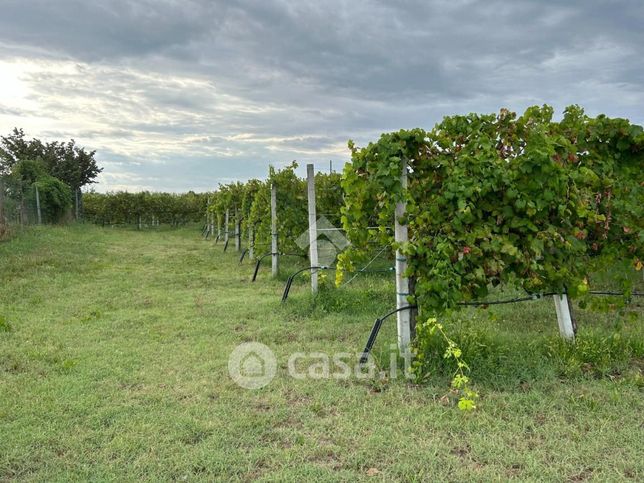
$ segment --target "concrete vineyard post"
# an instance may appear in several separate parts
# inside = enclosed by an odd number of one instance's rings
[[[404,275],[407,268],[407,259],[399,248],[395,255],[396,291],[397,311],[397,323],[398,345],[400,353],[404,355],[408,353],[411,340],[411,313],[407,299],[410,294],[410,280]],[[400,219],[406,214],[406,204],[400,200],[396,205],[395,210],[395,241],[399,244],[404,243],[408,241],[408,226],[400,223]],[[407,161],[403,160],[401,183],[404,192],[407,187]]]
[[[569,299],[566,294],[553,295],[554,300],[560,334],[562,338],[573,343],[575,339],[575,330],[574,321],[570,307]]]
[[[226,209],[225,213],[224,226],[224,242],[227,244],[229,240],[229,224],[230,210]]]
[[[235,248],[238,253],[241,249],[241,229],[240,215],[239,210],[235,209]]]
[[[316,294],[318,291],[318,269],[319,263],[318,258],[317,235],[316,197],[315,186],[315,173],[313,164],[307,164],[307,182],[308,204],[309,232],[309,249],[311,272],[311,287],[312,293]]]

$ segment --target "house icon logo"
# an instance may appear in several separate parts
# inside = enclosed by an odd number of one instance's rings
[[[321,266],[332,266],[338,254],[350,245],[350,243],[340,230],[333,225],[325,216],[321,216],[317,220],[318,239],[316,241],[318,249],[318,261]],[[296,239],[296,243],[301,249],[306,250],[311,244],[309,231],[307,230]]]
[[[228,367],[230,377],[241,387],[248,389],[259,389],[269,384],[276,375],[277,362],[274,353],[266,345],[254,342],[240,344],[234,349],[229,358]]]

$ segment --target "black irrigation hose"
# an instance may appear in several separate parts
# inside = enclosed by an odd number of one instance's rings
[[[271,252],[265,254],[258,258],[257,259],[253,276],[251,280],[251,282],[255,282],[257,277],[261,262],[264,258],[274,254]],[[306,258],[306,255],[294,253],[278,253],[278,255],[283,256],[296,256]]]
[[[294,278],[299,274],[305,271],[310,270],[335,270],[325,266],[317,266],[315,267],[306,267],[297,271],[290,276],[289,277],[286,284],[281,301],[283,304],[287,300]]]
[[[258,258],[257,259],[253,276],[251,280],[251,282],[255,282],[259,269],[261,262],[264,258],[273,254],[274,253],[270,252],[263,255]]]
[[[402,307],[394,310],[388,313],[382,317],[376,319],[371,331],[366,345],[360,358],[359,363],[364,365],[368,360],[368,356],[372,349],[377,337],[383,322],[389,317],[397,313],[405,310],[409,310],[416,309],[418,306],[410,305],[411,306]]]
[[[383,322],[387,318],[401,311],[413,309],[417,308],[417,306],[411,305],[394,310],[388,313],[384,316],[376,319],[369,336],[366,346],[360,359],[360,363],[363,364],[367,362],[369,354],[374,344]],[[535,294],[529,297],[524,297],[504,300],[471,302],[461,302],[457,305],[468,306],[483,306],[515,303],[540,299],[545,296],[558,295],[554,292],[551,293]]]
[[[376,319],[369,336],[367,343],[360,359],[360,364],[364,364],[368,361],[368,356],[372,349],[383,322],[389,317],[403,310],[414,309],[418,307],[413,305],[394,310],[388,313],[384,316]],[[558,292],[550,292],[541,294],[534,294],[529,297],[525,297],[503,300],[472,302],[461,302],[457,305],[470,306],[483,306],[505,304],[536,300],[540,299],[544,297],[558,295]],[[625,293],[611,291],[591,291],[588,293],[592,295],[621,296]],[[644,296],[644,293],[636,292],[629,295],[636,296]]]

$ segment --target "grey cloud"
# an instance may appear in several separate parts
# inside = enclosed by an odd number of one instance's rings
[[[112,0],[100,1],[68,0],[52,2],[48,0],[6,0],[2,6],[2,24],[3,35],[7,40],[55,49],[72,57],[90,61],[107,58],[135,56],[156,53],[189,43],[194,39],[209,32],[221,12],[226,10],[225,4],[212,1],[203,2],[160,0]]]
[[[518,111],[532,104],[550,103],[559,111],[570,103],[581,103],[593,114],[601,112],[643,123],[644,4],[638,0],[511,1],[437,0],[292,1],[120,0],[93,2],[74,0],[7,0],[0,18],[0,59],[34,62],[43,66],[24,73],[30,107],[0,104],[0,128],[7,129],[39,114],[53,126],[31,135],[56,134],[75,138],[98,152],[112,170],[122,169],[139,187],[146,172],[154,185],[187,189],[194,183],[265,175],[267,162],[347,160],[346,140],[352,138],[362,144],[389,130],[420,126],[429,128],[445,115],[475,111],[494,112],[504,105]],[[49,68],[57,62],[65,62],[65,69]]]

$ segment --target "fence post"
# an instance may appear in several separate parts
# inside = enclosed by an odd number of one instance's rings
[[[309,249],[310,267],[319,267],[317,243],[317,227],[316,204],[315,179],[314,164],[307,164],[307,182],[308,204],[309,230]],[[318,292],[318,268],[311,268],[311,288],[313,295]]]
[[[562,338],[573,343],[575,339],[575,324],[571,309],[569,300],[566,294],[553,295],[560,334]]]
[[[411,316],[410,309],[406,309],[409,305],[407,298],[411,294],[409,279],[404,275],[407,268],[407,260],[401,250],[397,248],[395,256],[396,260],[395,266],[396,278],[396,292],[397,310],[397,324],[398,344],[400,353],[404,355],[408,354],[411,340]],[[395,239],[396,243],[400,244],[408,241],[408,226],[400,224],[400,219],[406,214],[406,202],[400,201],[396,203],[395,212]],[[402,168],[401,183],[404,192],[407,187],[407,171],[408,173],[407,161],[403,159]]]
[[[277,188],[274,182],[271,186],[271,236],[272,270],[272,276],[277,277],[279,270],[278,240],[277,225]]]
[[[215,243],[217,243],[221,238],[222,233],[221,220],[221,213],[219,213],[215,216],[217,216],[217,236],[215,239]]]
[[[34,185],[35,191],[36,205],[37,217],[37,221],[38,225],[42,225],[42,218],[40,200],[38,187],[35,183]]]

